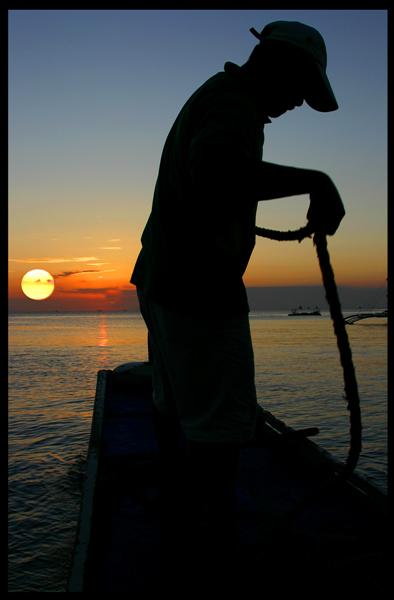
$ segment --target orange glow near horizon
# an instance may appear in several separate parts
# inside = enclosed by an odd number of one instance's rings
[[[21,289],[14,285],[10,287],[10,312],[50,312],[54,311],[63,312],[131,311],[139,311],[139,305],[135,287],[128,283],[129,274],[103,282],[99,288],[97,280],[80,282],[83,286],[73,286],[71,279],[56,286],[55,292],[43,302],[35,302],[25,297]],[[271,276],[268,272],[266,279],[262,277],[260,272],[251,269],[245,278],[245,287],[275,287],[279,288],[287,286],[318,286],[322,285],[320,274],[318,270],[314,273],[306,273],[285,277],[281,268]],[[337,285],[344,286],[384,288],[386,284],[386,279],[366,280],[351,282],[339,276],[336,270],[336,277]],[[106,324],[103,320],[98,331],[98,346],[104,350],[108,345],[108,339],[106,335]]]
[[[68,311],[72,312],[87,311],[111,311],[138,310],[139,305],[134,286],[129,283],[131,273],[141,244],[135,240],[131,254],[114,250],[106,250],[105,254],[95,252],[94,248],[84,246],[70,256],[77,256],[73,261],[63,264],[58,264],[52,269],[55,291],[45,302],[35,302],[25,297],[20,286],[20,282],[29,264],[21,259],[10,261],[9,284],[10,312]],[[302,244],[272,242],[261,238],[256,240],[256,245],[244,277],[245,287],[322,286],[321,275],[314,247],[311,240],[305,240]],[[348,247],[343,241],[330,238],[329,249],[337,284],[343,286],[382,288],[386,286],[386,265],[378,251],[364,249],[364,255],[355,260],[356,248],[350,253]],[[48,267],[56,263],[46,254]],[[68,256],[59,250],[54,256]],[[205,283],[196,281],[196,289]],[[42,258],[37,263],[44,262]]]

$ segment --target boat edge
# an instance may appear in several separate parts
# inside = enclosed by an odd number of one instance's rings
[[[101,436],[103,421],[105,399],[108,379],[111,370],[99,370],[97,376],[96,391],[95,395],[91,428],[86,463],[86,467],[84,479],[82,487],[80,508],[77,531],[74,546],[72,562],[67,587],[67,592],[83,592],[85,569],[88,553],[91,531],[94,498],[99,457]]]

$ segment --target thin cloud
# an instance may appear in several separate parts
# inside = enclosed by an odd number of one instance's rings
[[[78,258],[73,258],[72,261],[77,262],[88,262],[94,260],[99,260],[95,257],[76,257]]]
[[[41,263],[52,264],[56,264],[74,262],[87,262],[99,260],[96,256],[91,256],[89,257],[82,257],[66,258],[62,257],[50,258],[49,257],[43,258],[34,258],[14,259],[10,258],[9,261],[12,262],[27,264],[36,264]]]
[[[119,238],[113,238],[108,240],[107,241],[111,243],[115,242],[119,242],[122,240]]]

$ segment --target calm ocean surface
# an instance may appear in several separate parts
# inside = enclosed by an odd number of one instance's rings
[[[147,360],[146,329],[140,316],[126,313],[96,314],[14,315],[9,316],[9,592],[65,592],[78,518],[81,486],[89,438],[97,370],[114,367],[125,362]],[[349,440],[348,414],[343,396],[343,377],[331,322],[328,316],[288,318],[284,313],[251,313],[250,318],[255,353],[256,385],[260,404],[294,427],[320,427],[319,443],[341,460],[346,460]],[[363,422],[363,449],[356,471],[384,491],[387,487],[387,319],[367,319],[347,328],[359,387]]]

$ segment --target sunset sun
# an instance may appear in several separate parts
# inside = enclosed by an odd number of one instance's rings
[[[23,276],[21,283],[22,290],[27,297],[34,300],[43,300],[48,298],[54,291],[54,280],[52,275],[45,270],[39,269],[32,269]]]

